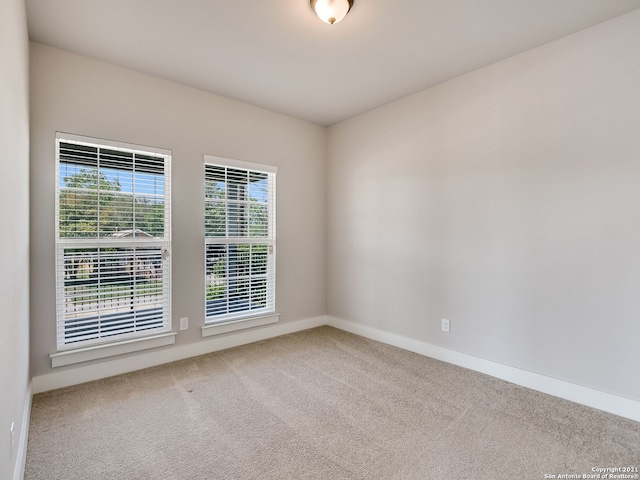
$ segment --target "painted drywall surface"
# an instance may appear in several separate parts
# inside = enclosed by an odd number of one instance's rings
[[[48,355],[55,352],[54,219],[54,138],[57,131],[172,149],[172,313],[175,331],[180,317],[190,318],[190,329],[178,333],[177,345],[208,341],[199,335],[204,313],[203,216],[203,155],[207,154],[277,166],[277,275],[276,308],[284,322],[323,315],[325,310],[324,273],[324,189],[326,142],[326,129],[289,117],[33,42],[31,47],[32,199],[32,367],[34,376],[52,372]],[[77,365],[59,368],[82,368]]]
[[[29,192],[29,130],[28,43],[24,2],[20,0],[7,0],[0,3],[0,248],[0,477],[9,479],[19,465],[16,461],[18,447],[24,440],[21,430],[25,417],[25,405],[29,403]],[[12,421],[15,426],[13,457],[10,461],[10,428]]]
[[[640,10],[429,89],[329,128],[327,204],[328,227],[327,314],[639,401],[640,275],[640,119]],[[449,335],[439,329],[442,317],[452,321]]]

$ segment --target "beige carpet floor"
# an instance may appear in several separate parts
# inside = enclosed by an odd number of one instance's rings
[[[33,400],[25,479],[38,479],[138,479],[543,479],[545,474],[590,474],[592,467],[640,466],[640,424],[328,327],[322,327],[237,348],[35,396]]]

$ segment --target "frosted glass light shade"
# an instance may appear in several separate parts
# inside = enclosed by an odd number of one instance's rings
[[[331,24],[337,23],[345,17],[353,5],[353,0],[311,0],[311,6],[318,17],[326,23]]]

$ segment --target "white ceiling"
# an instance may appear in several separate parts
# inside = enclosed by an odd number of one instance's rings
[[[353,9],[341,23],[332,26],[321,22],[313,13],[307,0],[26,0],[30,38],[34,40],[300,118],[322,125],[329,125],[383,104],[638,8],[639,0],[356,0]]]

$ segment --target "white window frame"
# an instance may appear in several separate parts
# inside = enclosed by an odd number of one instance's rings
[[[267,203],[268,215],[267,235],[258,237],[242,236],[229,236],[229,219],[225,214],[226,228],[226,236],[208,236],[205,227],[205,249],[204,253],[205,273],[204,283],[205,289],[205,324],[201,331],[203,336],[215,335],[228,332],[278,322],[279,316],[275,311],[276,273],[276,179],[277,167],[268,165],[208,155],[204,155],[205,185],[207,181],[207,165],[226,169],[240,170],[261,175],[266,174],[268,178],[268,199]],[[268,244],[266,280],[267,278],[266,299],[266,307],[257,309],[249,309],[212,316],[207,314],[207,283],[207,249],[212,245],[226,246],[240,244],[259,245]],[[204,202],[206,207],[207,201],[205,190]],[[231,203],[227,197],[224,204]]]
[[[55,213],[56,283],[56,333],[57,353],[50,355],[54,367],[175,343],[175,333],[171,331],[171,261],[170,257],[171,245],[171,151],[169,150],[57,132],[55,154]],[[60,146],[63,143],[89,146],[143,155],[148,155],[164,158],[164,233],[162,237],[149,237],[139,235],[137,231],[132,231],[131,238],[114,238],[102,236],[83,238],[74,238],[60,237],[60,200],[61,196],[60,179]],[[162,304],[161,326],[138,330],[137,325],[132,332],[110,335],[100,333],[94,338],[71,342],[67,340],[65,321],[65,304],[68,300],[65,290],[65,249],[94,248],[131,248],[133,252],[140,252],[136,249],[161,249],[161,299],[157,302]],[[107,311],[97,301],[95,311]]]

